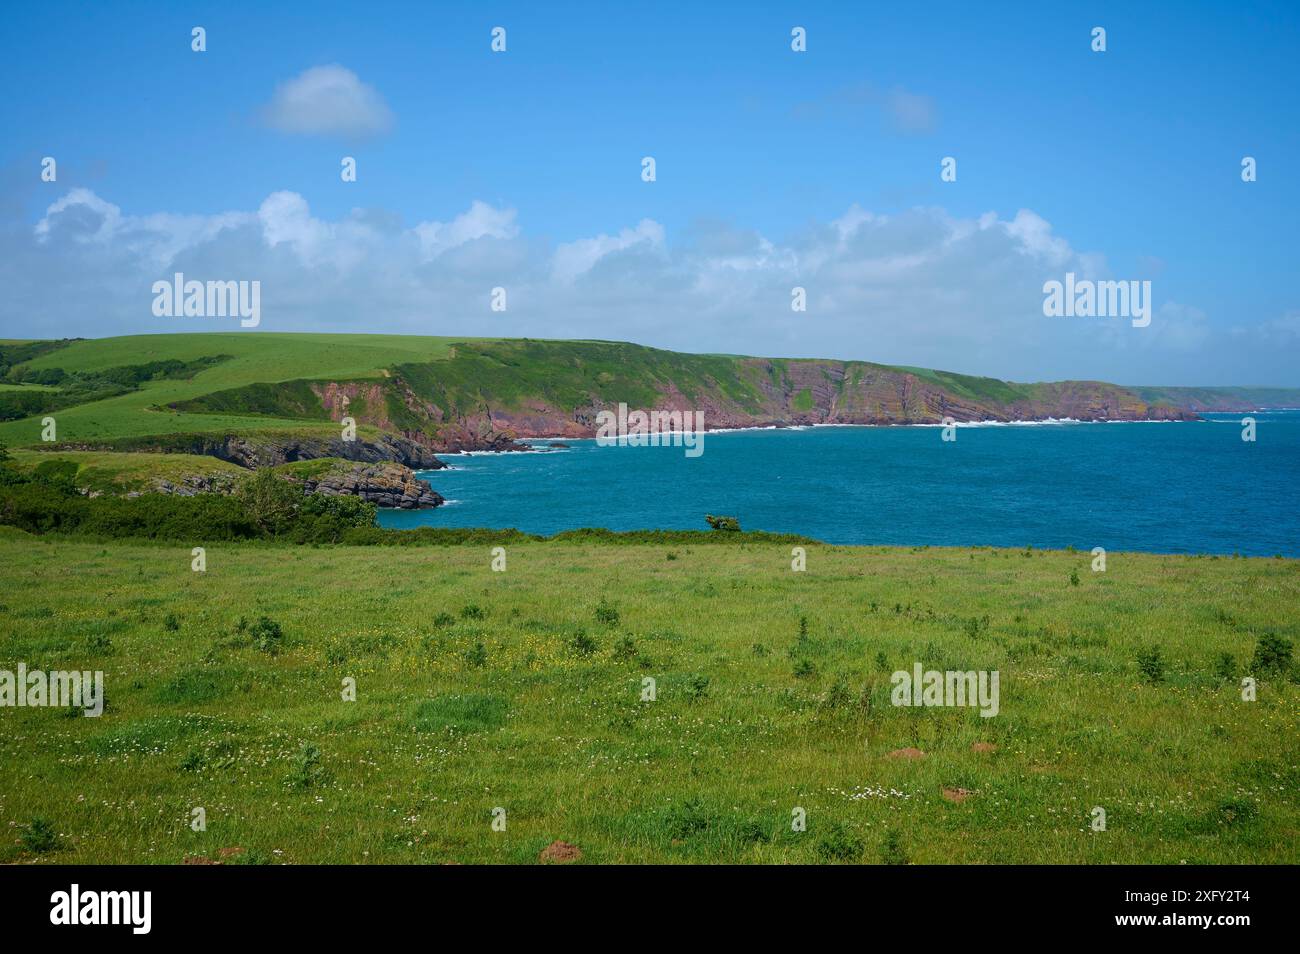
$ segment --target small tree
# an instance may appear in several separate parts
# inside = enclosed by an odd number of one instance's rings
[[[738,518],[730,516],[716,516],[708,513],[705,518],[710,527],[716,531],[739,531],[740,527]]]
[[[242,481],[239,486],[237,496],[250,520],[267,535],[275,535],[286,529],[291,523],[302,500],[302,490],[268,469],[261,469]]]

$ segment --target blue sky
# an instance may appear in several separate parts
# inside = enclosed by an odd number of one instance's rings
[[[1295,225],[1300,189],[1289,167],[1300,154],[1300,15],[1295,4],[923,4],[909,10],[860,3],[612,4],[48,4],[7,10],[0,69],[6,89],[0,150],[7,304],[0,304],[0,336],[227,330],[214,320],[155,319],[145,282],[185,267],[187,277],[262,280],[266,329],[606,337],[690,350],[864,358],[1029,379],[1085,376],[1155,384],[1300,384],[1300,320]],[[381,134],[286,132],[267,112],[279,89],[315,67],[342,67],[392,118]],[[1156,315],[1149,329],[1123,321],[1047,319],[1041,312],[1041,282],[1069,271],[1152,282]],[[486,310],[488,289],[500,284],[513,294],[505,315]],[[790,313],[791,285],[808,288],[809,312]],[[57,183],[39,181],[41,157],[59,160]],[[957,182],[939,181],[941,157],[958,159]],[[341,156],[357,158],[357,182],[339,180]],[[490,29],[506,27],[508,52],[490,51]],[[808,52],[790,50],[791,27],[807,28]],[[1240,161],[1257,157],[1259,181],[1242,183]],[[640,158],[656,157],[657,182],[640,181]],[[190,51],[192,26],[207,28],[207,52]],[[1092,27],[1106,27],[1107,52],[1089,49]]]

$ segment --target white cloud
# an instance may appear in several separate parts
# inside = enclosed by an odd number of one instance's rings
[[[39,241],[48,241],[56,224],[66,224],[76,241],[105,241],[111,238],[121,221],[121,213],[118,207],[101,199],[87,188],[76,188],[49,206],[45,215],[35,226],[35,234]]]
[[[526,235],[513,209],[476,201],[448,220],[407,224],[383,210],[356,210],[332,220],[315,216],[303,195],[275,192],[254,209],[206,216],[168,213],[132,216],[86,189],[77,189],[52,202],[33,230],[0,232],[0,275],[10,315],[22,316],[23,327],[0,327],[0,337],[100,335],[215,328],[152,317],[150,285],[178,269],[199,280],[261,280],[263,329],[622,339],[681,350],[856,358],[1031,380],[1072,377],[1158,383],[1293,382],[1300,342],[1295,311],[1234,338],[1194,306],[1171,301],[1156,283],[1152,326],[1138,330],[1123,320],[1045,318],[1041,285],[1066,273],[1130,279],[1142,275],[1110,275],[1103,253],[1079,251],[1032,210],[961,218],[931,207],[884,215],[853,205],[839,216],[781,238],[716,223],[701,223],[673,240],[654,219],[557,244]],[[488,294],[498,284],[509,289],[509,311],[490,312]],[[790,293],[795,284],[807,289],[808,312],[791,312]]]
[[[393,114],[379,93],[371,86],[362,82],[354,72],[338,64],[310,68],[278,86],[271,101],[263,110],[263,118],[268,125],[284,133],[362,138],[383,134],[392,128],[394,120]]]
[[[437,257],[450,249],[481,238],[504,239],[514,238],[518,233],[515,209],[497,209],[476,199],[468,210],[447,223],[431,221],[418,224],[414,230],[419,240],[424,259],[429,260]]]
[[[563,282],[571,282],[594,267],[605,256],[637,246],[648,246],[654,249],[662,249],[664,242],[664,228],[658,223],[649,219],[642,219],[634,229],[623,228],[616,236],[602,234],[558,246],[553,257],[553,271],[556,278]]]

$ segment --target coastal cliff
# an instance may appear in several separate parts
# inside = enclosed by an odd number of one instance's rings
[[[1197,412],[1166,399],[1149,399],[1133,388],[1093,381],[1023,384],[924,369],[902,368],[857,361],[761,358],[682,354],[615,342],[543,342],[526,340],[456,344],[444,360],[395,365],[376,380],[297,380],[274,386],[258,384],[173,403],[170,409],[195,414],[236,409],[258,413],[283,412],[291,392],[301,414],[312,420],[341,422],[346,418],[378,428],[431,452],[519,449],[515,441],[531,438],[578,438],[595,436],[597,414],[623,403],[642,410],[701,411],[709,429],[820,424],[935,424],[949,417],[959,422],[1064,419],[1089,420],[1195,420]]]

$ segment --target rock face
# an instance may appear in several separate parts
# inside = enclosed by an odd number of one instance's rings
[[[233,492],[236,485],[236,479],[227,475],[196,475],[183,476],[178,484],[163,477],[158,479],[153,484],[154,490],[161,493],[182,496],[193,496],[206,493],[228,494]]]
[[[288,437],[282,441],[274,439],[255,440],[229,435],[197,451],[252,469],[297,461],[334,457],[366,463],[392,462],[409,467],[432,470],[446,467],[429,448],[405,437],[385,435],[375,441]]]
[[[406,509],[432,508],[442,505],[445,501],[426,481],[416,478],[413,471],[404,465],[386,462],[377,464],[355,464],[349,468],[336,470],[318,477],[306,478],[302,481],[305,491],[330,496],[346,495],[355,496],[379,506]]]
[[[234,435],[177,434],[99,442],[66,442],[54,445],[52,449],[91,451],[102,450],[125,452],[178,453],[214,457],[252,470],[292,462],[333,457],[368,463],[392,462],[424,470],[444,469],[447,465],[437,458],[430,447],[404,436],[385,434],[376,440],[306,437],[296,435],[245,437]]]

